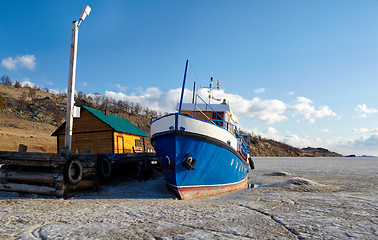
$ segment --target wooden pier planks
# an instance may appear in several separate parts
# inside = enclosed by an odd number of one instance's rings
[[[0,184],[0,190],[13,192],[32,193],[44,195],[47,195],[59,197],[64,197],[65,191],[64,189],[60,190],[53,187],[34,185],[27,184],[11,183],[8,183],[4,184]]]
[[[128,166],[128,164],[137,164],[145,168],[139,168],[138,177],[140,179],[142,169],[142,175],[148,175],[152,171],[151,162],[157,162],[156,154],[152,153],[136,153],[114,154],[71,154],[67,156],[51,153],[14,152],[0,151],[0,190],[5,191],[31,193],[67,198],[81,191],[86,190],[95,191],[99,186],[97,164],[99,159],[106,157],[110,160],[112,165],[119,166]],[[69,158],[79,159],[83,167],[83,174],[82,179],[77,185],[73,186],[65,183],[63,173],[65,164]]]

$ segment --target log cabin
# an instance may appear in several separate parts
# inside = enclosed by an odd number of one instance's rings
[[[117,154],[146,151],[146,137],[149,136],[140,129],[125,119],[121,117],[94,109],[83,105],[80,109],[80,117],[74,118],[73,125],[72,144],[71,153],[104,153]],[[57,152],[59,153],[65,145],[65,127],[66,123],[62,123],[51,136],[57,136]]]

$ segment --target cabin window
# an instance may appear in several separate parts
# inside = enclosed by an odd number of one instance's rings
[[[133,147],[134,152],[143,152],[143,139],[135,139],[135,147]]]
[[[138,147],[143,147],[143,143],[142,139],[135,139],[135,146]]]

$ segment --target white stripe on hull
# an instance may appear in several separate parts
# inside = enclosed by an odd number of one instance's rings
[[[218,126],[208,122],[194,118],[183,115],[178,115],[178,122],[177,126],[179,130],[202,135],[214,138],[219,140],[229,145],[236,150],[237,148],[237,140],[235,136],[224,128]],[[175,115],[172,114],[161,118],[155,121],[151,124],[151,135],[153,136],[160,133],[169,131],[174,130],[175,124]]]

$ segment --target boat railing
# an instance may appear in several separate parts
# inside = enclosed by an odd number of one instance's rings
[[[238,135],[238,151],[242,156],[245,160],[247,160],[247,156],[250,155],[250,140],[248,135],[241,135],[239,132]]]
[[[207,121],[209,121],[220,127],[221,127],[227,130],[232,133],[232,134],[236,136],[237,130],[237,126],[229,122],[223,120],[215,119],[207,119]]]
[[[207,116],[197,105],[197,98],[205,104],[205,110],[203,111],[207,112],[211,110],[211,112],[216,114],[221,120],[222,118],[222,116],[221,116],[203,99],[198,95],[196,95],[194,106],[194,109],[192,113],[192,116],[195,117],[195,113],[198,112],[199,112],[205,117],[206,121],[210,121],[214,124],[216,123],[212,120],[216,120]],[[209,108],[210,110],[207,109]]]

